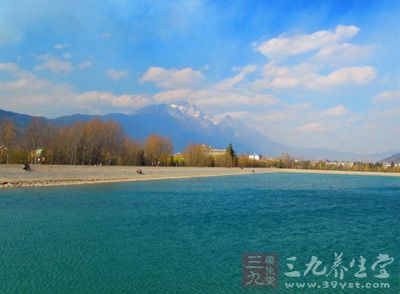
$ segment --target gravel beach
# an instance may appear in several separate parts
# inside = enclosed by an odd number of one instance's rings
[[[54,165],[31,165],[32,170],[31,172],[23,170],[21,165],[0,165],[0,187],[19,187],[42,186],[100,183],[114,182],[135,181],[200,177],[218,176],[229,175],[236,175],[252,173],[252,169],[228,168],[210,168],[206,167],[202,168],[192,167],[155,167],[111,166],[76,166]],[[137,170],[141,170],[143,174],[137,173]]]
[[[32,172],[23,170],[22,165],[0,165],[0,188],[23,187],[65,185],[116,182],[186,178],[250,174],[254,172],[257,173],[280,172],[311,173],[338,174],[365,175],[400,176],[400,173],[357,172],[337,171],[306,170],[292,169],[258,168],[248,168],[242,169],[238,168],[194,167],[160,167],[104,166],[77,166],[55,165],[32,165]],[[136,173],[138,169],[142,170],[143,174]]]

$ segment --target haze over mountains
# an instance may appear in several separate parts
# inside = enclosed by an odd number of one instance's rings
[[[381,162],[386,163],[392,163],[399,164],[400,162],[400,153],[395,153],[397,154],[394,154],[388,157],[383,159]]]
[[[228,116],[217,122],[203,114],[195,106],[188,103],[178,104],[160,104],[147,106],[131,114],[113,113],[102,115],[95,115],[77,114],[50,119],[44,118],[45,122],[60,126],[72,124],[79,121],[86,121],[96,118],[104,120],[112,120],[119,123],[127,135],[135,139],[143,140],[150,134],[154,133],[171,138],[174,145],[175,152],[181,152],[187,144],[204,143],[216,148],[225,148],[228,143],[232,143],[238,153],[260,153],[268,157],[278,156],[286,152],[298,158],[311,159],[350,160],[363,160],[378,161],[396,152],[387,152],[365,155],[318,148],[304,148],[289,146],[275,142],[263,134],[247,126],[240,121]],[[32,116],[0,110],[0,120],[6,118],[15,122],[17,126],[22,128],[30,122]]]

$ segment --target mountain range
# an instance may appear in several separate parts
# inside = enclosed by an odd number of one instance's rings
[[[150,134],[155,133],[172,139],[174,146],[175,152],[181,152],[188,144],[203,143],[216,148],[225,148],[228,143],[232,143],[238,153],[259,153],[269,157],[278,156],[284,153],[289,153],[297,158],[312,159],[347,160],[361,160],[378,161],[396,152],[389,152],[365,155],[320,148],[305,148],[285,145],[275,142],[263,134],[247,126],[240,121],[228,116],[217,122],[203,114],[194,105],[187,103],[179,104],[163,104],[151,105],[138,110],[132,114],[114,113],[103,115],[76,114],[50,119],[42,117],[44,121],[58,126],[69,125],[79,121],[86,121],[96,118],[104,120],[112,120],[120,124],[125,134],[135,139],[143,140]],[[3,110],[0,110],[0,120],[6,118],[13,121],[18,127],[23,128],[29,123],[33,116]]]
[[[381,162],[386,163],[392,163],[392,162],[396,164],[399,164],[400,162],[400,153],[397,153],[393,154],[393,155],[383,159]]]

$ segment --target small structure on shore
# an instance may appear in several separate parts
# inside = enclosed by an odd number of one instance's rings
[[[44,163],[45,161],[45,157],[43,156],[44,150],[43,151],[42,147],[31,152],[31,163],[38,164]]]
[[[250,160],[261,160],[262,156],[262,155],[256,153],[252,153],[254,154],[251,154],[248,156]]]

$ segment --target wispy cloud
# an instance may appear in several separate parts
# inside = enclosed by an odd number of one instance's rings
[[[240,108],[244,105],[249,106],[253,106],[266,107],[280,103],[280,99],[274,95],[260,93],[235,90],[223,91],[211,88],[205,88],[203,89],[177,89],[160,92],[153,96],[155,101],[165,103],[180,101],[181,100],[188,101],[196,105],[203,107],[203,109],[212,110],[212,112],[221,111],[225,111],[230,108]]]
[[[343,85],[347,85],[351,84],[355,85],[366,84],[376,78],[377,72],[375,68],[370,66],[365,66],[363,67],[344,67],[329,74],[325,76],[319,76],[309,82],[308,86],[309,88],[324,89],[336,86]]]
[[[351,64],[364,59],[370,56],[374,47],[375,46],[364,46],[347,43],[341,44],[335,44],[323,47],[311,58],[312,61],[324,64],[328,64],[332,66],[341,66]]]
[[[289,36],[284,35],[259,43],[253,44],[254,49],[267,57],[272,58],[286,56],[296,55],[315,50],[334,44],[336,44],[353,37],[361,30],[355,26],[347,26],[339,25],[333,30],[323,30],[308,34]]]
[[[19,71],[19,66],[15,63],[0,63],[0,71],[9,72],[14,72],[14,73],[18,71]]]
[[[126,94],[122,95],[116,95],[110,92],[92,91],[88,91],[90,92],[85,92],[81,94],[76,95],[76,101],[83,104],[92,105],[100,103],[106,106],[113,106],[118,108],[122,108],[129,107],[132,109],[136,109],[144,106],[149,104],[150,100],[148,96],[144,95],[130,95]]]
[[[263,89],[271,89],[277,91],[296,89],[294,88],[312,91],[322,91],[352,85],[352,86],[363,85],[375,79],[377,75],[377,71],[373,66],[360,64],[361,61],[371,53],[373,46],[359,45],[352,44],[345,41],[354,37],[361,30],[355,26],[350,26],[338,25],[334,30],[321,30],[310,34],[294,35],[290,36],[285,34],[279,36],[253,45],[254,49],[272,60],[263,67],[262,74],[254,83],[255,87]]]
[[[230,78],[228,78],[220,82],[215,87],[219,90],[225,90],[233,87],[239,83],[245,80],[246,76],[251,73],[255,71],[257,67],[254,65],[249,65],[242,68],[238,69],[239,73],[236,75]]]
[[[104,113],[105,110],[110,111],[129,112],[149,104],[153,101],[150,96],[143,94],[127,94],[117,95],[107,91],[93,91],[77,92],[74,88],[67,84],[63,83],[55,83],[45,79],[37,77],[34,73],[20,68],[17,64],[11,63],[0,63],[0,72],[5,72],[12,79],[6,82],[0,81],[0,108],[6,109],[19,112],[25,107],[29,107],[29,113],[37,115],[48,115],[49,112],[57,115],[71,114],[76,112],[80,112],[98,114]]]
[[[37,71],[46,70],[55,73],[65,74],[70,72],[74,69],[71,63],[66,61],[61,60],[54,57],[48,56],[41,56],[43,57],[39,57],[39,59],[43,60],[43,63],[36,65],[34,69]]]
[[[210,117],[223,118],[226,114],[240,119],[279,142],[286,144],[367,151],[398,148],[399,140],[398,46],[392,37],[399,33],[395,5],[387,1],[381,5],[367,3],[356,6],[345,3],[339,6],[330,2],[323,5],[298,5],[294,10],[292,1],[257,1],[256,7],[253,1],[218,2],[206,1],[158,1],[156,6],[152,1],[110,1],[100,4],[96,1],[81,1],[78,7],[75,1],[56,1],[46,10],[47,1],[41,1],[43,5],[19,5],[10,0],[0,1],[0,42],[3,59],[18,62],[0,64],[0,107],[20,112],[53,116],[80,112],[87,113],[128,112],[148,104],[187,101],[195,104]],[[32,54],[50,50],[51,54],[32,61]],[[250,44],[260,36],[268,36],[257,43]],[[309,17],[310,11],[323,17]],[[108,77],[116,82],[104,82]],[[40,42],[32,43],[40,35]],[[91,11],[91,17],[87,17],[86,11]],[[107,68],[114,71],[107,75]],[[236,68],[248,64],[252,66]]]
[[[63,43],[57,43],[53,45],[53,48],[59,50],[61,50],[69,47],[69,44]]]
[[[129,71],[128,70],[124,70],[108,69],[107,72],[107,76],[109,79],[116,80],[124,79],[124,78],[128,77],[129,73]]]
[[[390,91],[385,91],[381,93],[374,97],[372,98],[373,102],[377,103],[392,102],[396,102],[394,101],[400,102],[400,90],[388,90]]]
[[[263,77],[255,81],[255,86],[260,88],[283,89],[288,89],[297,87],[310,90],[323,90],[334,87],[348,85],[360,85],[365,84],[375,79],[377,72],[375,68],[371,66],[353,67],[343,67],[337,70],[333,71],[326,75],[321,75],[318,71],[319,67],[310,63],[305,63],[293,66],[280,66],[273,63],[268,63],[263,70]]]
[[[141,78],[141,82],[151,82],[155,83],[157,87],[168,89],[189,87],[195,87],[199,85],[205,78],[201,72],[191,68],[175,69],[167,69],[160,67],[150,67],[146,72]]]
[[[325,131],[325,130],[320,123],[312,122],[300,126],[296,128],[295,127],[295,131],[307,133],[312,132],[321,132]]]
[[[331,116],[336,117],[346,115],[349,111],[345,106],[340,104],[334,107],[330,108],[323,112],[323,115],[326,116]]]

